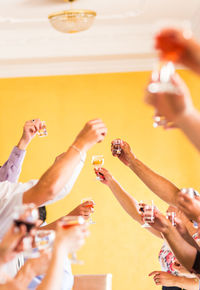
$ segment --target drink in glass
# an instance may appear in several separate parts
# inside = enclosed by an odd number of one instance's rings
[[[113,148],[112,152],[114,153],[112,154],[120,155],[122,151],[121,146],[121,140],[117,139],[112,142]]]
[[[81,216],[67,216],[63,218],[62,218],[60,222],[62,223],[62,227],[65,229],[69,229],[68,228],[80,225],[83,225],[85,223],[85,219]],[[70,260],[72,264],[84,264],[84,261],[77,260],[77,257],[75,252],[71,253],[71,258]]]
[[[94,207],[95,203],[93,199],[89,197],[87,198],[83,198],[81,201],[81,203],[90,202],[89,204],[85,205],[85,207],[88,207],[92,209],[92,213],[94,211]],[[93,221],[93,220],[91,216],[90,215],[89,222],[88,220],[89,224],[94,224],[97,222]]]
[[[42,121],[41,123],[41,127],[39,131],[37,133],[39,137],[44,137],[48,135],[46,127],[46,125],[45,121]]]

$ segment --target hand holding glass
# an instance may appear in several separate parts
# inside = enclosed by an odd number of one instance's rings
[[[145,201],[140,201],[139,206],[139,210],[141,213],[145,213],[146,215],[148,212],[148,216],[144,216],[143,218],[145,223],[141,226],[145,228],[150,227],[149,223],[153,223],[154,221],[154,210],[155,208],[153,200],[147,200]]]
[[[60,221],[62,225],[63,228],[66,229],[70,228],[71,227],[79,225],[83,225],[85,223],[85,219],[81,216],[67,216],[63,218]],[[76,253],[71,253],[71,255],[72,255],[70,260],[72,264],[84,264],[84,261],[77,260]]]

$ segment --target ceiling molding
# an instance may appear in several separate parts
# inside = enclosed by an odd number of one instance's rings
[[[126,72],[141,71],[152,70],[152,65],[155,61],[155,55],[120,55],[112,56],[108,55],[106,56],[100,56],[72,58],[57,58],[45,59],[47,58],[39,59],[34,59],[20,60],[18,59],[10,61],[11,60],[5,60],[0,62],[1,68],[0,74],[0,78],[13,78],[17,77],[57,75],[70,75],[83,74],[106,73]]]

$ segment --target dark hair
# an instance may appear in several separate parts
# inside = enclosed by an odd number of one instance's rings
[[[44,222],[45,222],[47,214],[46,209],[46,208],[47,207],[43,206],[38,208],[39,212],[39,219],[43,221]]]

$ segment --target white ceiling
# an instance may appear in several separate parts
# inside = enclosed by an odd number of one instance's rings
[[[73,3],[73,8],[94,9],[97,13],[97,17],[92,27],[87,31],[71,35],[60,33],[52,28],[48,21],[48,14],[65,9],[69,6],[62,0],[0,0],[0,62],[1,68],[0,73],[0,77],[36,76],[43,75],[75,74],[108,72],[117,72],[143,70],[151,69],[155,57],[155,53],[153,49],[153,35],[160,25],[171,23],[181,23],[186,20],[190,22],[193,30],[197,35],[200,30],[200,0],[125,0],[121,1],[117,0],[80,0]]]

